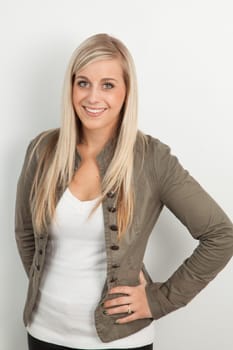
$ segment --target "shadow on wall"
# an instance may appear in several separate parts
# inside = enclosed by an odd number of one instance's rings
[[[1,281],[1,315],[0,317],[1,321],[0,332],[2,333],[0,337],[0,348],[6,350],[15,350],[19,344],[21,349],[26,349],[26,340],[23,322],[22,320],[23,308],[26,295],[27,283],[27,278],[23,268],[17,251],[15,239],[14,228],[15,193],[16,191],[16,177],[18,177],[18,170],[17,163],[21,156],[19,149],[16,145],[11,144],[8,150],[7,161],[5,162],[3,178],[4,186],[2,193],[2,202],[4,207],[1,212],[4,213],[1,229],[2,229],[1,242],[1,258],[2,262],[1,267],[2,272]],[[25,346],[21,347],[23,343]]]
[[[151,274],[152,279],[156,282],[162,282],[166,281],[186,258],[191,255],[191,254],[198,244],[198,241],[194,240],[184,225],[183,225],[165,206],[153,231],[149,239],[145,257],[145,263]]]
[[[18,254],[14,234],[14,220],[16,189],[17,182],[22,166],[27,146],[32,138],[44,130],[57,127],[60,123],[60,100],[65,70],[72,50],[68,46],[69,42],[44,43],[43,46],[36,45],[35,50],[30,47],[23,57],[19,57],[18,68],[20,72],[14,83],[23,88],[14,97],[14,105],[10,107],[16,109],[9,112],[14,115],[14,129],[12,129],[12,121],[9,117],[9,138],[7,146],[7,153],[5,157],[5,165],[2,169],[3,176],[2,197],[2,212],[4,215],[1,225],[2,233],[1,250],[1,281],[3,281],[1,288],[2,294],[1,299],[0,334],[0,348],[6,350],[16,350],[20,345],[20,349],[26,349],[26,331],[23,324],[23,310],[27,289],[27,278]]]

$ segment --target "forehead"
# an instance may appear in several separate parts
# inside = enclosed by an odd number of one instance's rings
[[[101,79],[107,77],[114,77],[119,79],[122,78],[123,80],[123,72],[122,65],[120,59],[115,58],[113,59],[107,59],[95,61],[90,63],[76,73],[77,78],[80,75],[85,76],[91,79]]]

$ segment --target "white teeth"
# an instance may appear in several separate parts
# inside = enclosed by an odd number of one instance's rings
[[[104,108],[98,109],[94,109],[85,107],[86,110],[91,113],[99,113],[104,111],[105,109]]]

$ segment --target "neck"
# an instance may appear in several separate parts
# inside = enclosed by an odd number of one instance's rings
[[[89,130],[83,129],[82,132],[82,139],[80,143],[80,147],[82,148],[86,148],[87,151],[88,149],[88,153],[90,153],[95,156],[102,150],[105,145],[110,139],[114,137],[116,130],[95,130]]]

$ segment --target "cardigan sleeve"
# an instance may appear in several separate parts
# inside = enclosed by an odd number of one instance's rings
[[[33,179],[32,168],[32,163],[29,167],[29,159],[33,144],[33,141],[31,141],[27,148],[22,169],[17,183],[16,199],[15,208],[15,235],[18,251],[25,270],[28,277],[33,258],[35,249],[34,235],[30,205],[29,201],[30,191]],[[35,159],[31,161],[35,164]]]
[[[187,228],[193,238],[199,240],[199,244],[190,256],[178,268],[166,282],[162,283],[151,283],[147,285],[146,290],[149,305],[154,319],[158,319],[163,316],[185,305],[207,285],[229,261],[233,254],[233,226],[231,221],[217,203],[211,197],[178,161],[177,157],[171,155],[170,148],[159,141],[153,141],[153,168],[154,180],[158,184],[160,200]]]
[[[51,134],[50,130],[48,131],[44,131],[37,135],[29,144],[26,151],[23,164],[18,180],[17,185],[15,207],[15,235],[18,251],[26,273],[28,277],[30,272],[35,250],[35,244],[33,223],[31,211],[30,199],[29,199],[33,181],[37,167],[40,152],[39,147],[41,148],[42,142],[41,142],[47,134],[49,135]]]

